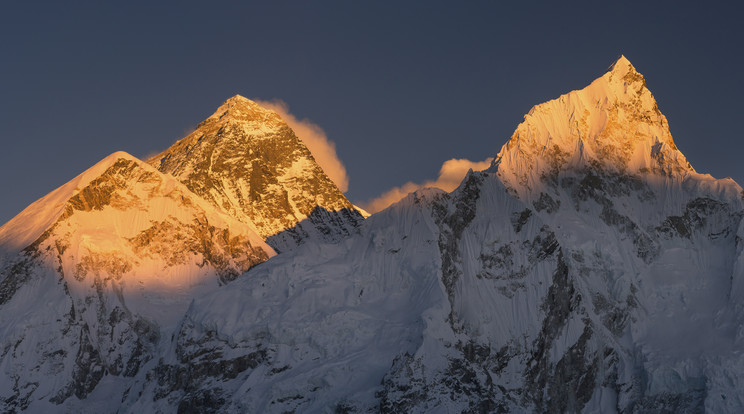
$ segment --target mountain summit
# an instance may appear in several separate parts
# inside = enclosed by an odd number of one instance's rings
[[[354,235],[337,244],[314,244],[280,255],[232,282],[229,289],[216,291],[195,300],[171,346],[182,351],[172,352],[151,372],[184,372],[189,365],[236,366],[240,354],[252,362],[238,373],[194,371],[187,385],[177,375],[157,382],[143,380],[142,396],[128,395],[125,411],[145,411],[154,407],[223,412],[379,412],[390,413],[459,412],[741,412],[744,407],[744,336],[739,328],[744,322],[744,234],[741,189],[736,183],[696,173],[675,146],[666,121],[641,76],[623,56],[605,74],[585,88],[533,107],[487,172],[470,172],[454,192],[423,189],[369,218]]]
[[[240,95],[235,95],[227,100],[209,117],[196,128],[201,128],[204,124],[216,121],[221,121],[226,122],[230,121],[256,125],[260,128],[263,125],[272,127],[284,122],[277,113],[269,109],[263,107],[251,100]]]
[[[315,161],[308,149],[279,115],[237,94],[226,101],[192,133],[148,161],[162,172],[174,175],[195,193],[244,222],[253,224],[259,233],[277,250],[286,251],[309,237],[319,237],[323,240],[334,241],[351,233],[364,218],[346,198]]]

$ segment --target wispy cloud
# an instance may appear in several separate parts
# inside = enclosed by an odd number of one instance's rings
[[[472,161],[465,159],[451,159],[443,163],[437,179],[432,181],[427,181],[422,184],[408,182],[399,187],[395,187],[385,192],[379,196],[365,203],[361,203],[361,206],[370,213],[375,213],[398,201],[404,197],[409,193],[423,187],[435,187],[449,192],[455,189],[460,183],[469,169],[478,171],[488,168],[494,158],[488,158],[483,161]]]
[[[278,100],[265,101],[259,100],[255,100],[255,102],[278,113],[280,117],[284,120],[306,146],[313,156],[318,164],[328,176],[339,188],[343,192],[347,192],[349,181],[345,167],[338,157],[334,142],[330,141],[321,127],[306,118],[299,119],[290,112],[288,106],[284,101]]]

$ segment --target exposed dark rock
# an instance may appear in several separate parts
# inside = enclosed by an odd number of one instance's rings
[[[34,269],[38,264],[33,255],[25,251],[20,258],[0,272],[0,305],[4,304],[10,300],[20,288],[32,278]]]
[[[460,239],[465,228],[475,218],[476,210],[476,202],[480,195],[480,186],[484,178],[482,174],[470,171],[458,190],[454,191],[452,200],[442,200],[432,206],[435,219],[440,228],[439,245],[442,262],[442,280],[448,295],[451,304],[455,303],[454,298],[455,285],[461,274]],[[455,211],[449,212],[445,201],[450,201]],[[454,323],[453,314],[450,314],[450,322]]]
[[[658,234],[667,239],[678,237],[692,239],[693,233],[705,227],[708,222],[717,216],[730,217],[732,214],[738,216],[742,213],[732,213],[730,206],[719,201],[708,198],[696,198],[687,204],[685,210],[681,216],[668,216],[656,229]],[[732,230],[725,226],[716,230],[705,236],[713,239],[729,236]],[[722,222],[727,222],[730,220],[725,220]]]
[[[552,375],[547,384],[548,399],[545,403],[545,412],[580,412],[595,392],[595,385],[598,367],[598,356],[588,355],[587,344],[593,333],[591,327],[587,324],[577,343],[571,346],[555,366]]]
[[[534,202],[533,205],[538,212],[546,211],[549,215],[555,212],[560,208],[560,200],[556,200],[552,198],[549,194],[545,193],[540,193],[540,196],[537,201]]]
[[[84,399],[98,384],[105,374],[105,368],[99,352],[91,343],[89,329],[87,325],[83,325],[80,330],[79,345],[78,352],[73,369],[73,374],[70,383],[54,397],[49,400],[54,403],[60,404],[73,395],[80,399]]]
[[[531,210],[526,208],[519,213],[514,213],[511,219],[512,225],[516,233],[519,233],[524,225],[527,223],[532,214]]]
[[[566,411],[560,409],[562,404],[550,399],[545,400],[544,390],[562,386],[563,379],[559,375],[565,375],[566,368],[554,366],[550,361],[550,351],[556,338],[563,332],[571,314],[577,311],[581,305],[581,296],[576,290],[569,275],[569,269],[564,260],[562,252],[559,252],[557,268],[554,273],[553,280],[541,308],[545,315],[540,333],[533,344],[533,349],[524,374],[527,387],[524,397],[524,405],[533,404],[538,411],[559,412]],[[573,367],[572,375],[579,377],[588,373],[586,369],[579,367]],[[587,325],[584,332],[591,336],[591,330]],[[568,353],[575,352],[569,349]],[[573,392],[578,393],[574,388]]]

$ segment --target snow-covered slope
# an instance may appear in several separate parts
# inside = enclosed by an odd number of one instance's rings
[[[735,182],[697,174],[675,147],[666,123],[641,77],[623,57],[609,72],[586,88],[534,108],[487,172],[471,172],[451,195],[431,189],[416,193],[366,220],[358,234],[339,244],[311,243],[255,268],[225,291],[217,291],[196,300],[187,313],[169,353],[152,372],[159,381],[141,380],[124,403],[124,411],[179,409],[224,412],[736,412],[744,410],[744,344],[741,188]],[[196,367],[186,382],[179,380],[186,367]],[[207,369],[214,365],[231,367],[226,372]]]
[[[225,102],[192,133],[149,161],[161,171],[175,176],[195,193],[244,222],[254,224],[260,235],[279,251],[287,251],[310,237],[328,241],[336,241],[352,233],[363,219],[361,213],[351,204],[317,164],[307,148],[278,114],[237,94]]]
[[[0,229],[5,250],[10,253],[0,268],[0,406],[4,412],[13,408],[49,411],[45,404],[57,404],[87,397],[104,379],[126,385],[124,378],[134,376],[143,364],[155,355],[161,335],[169,335],[193,299],[233,279],[254,265],[267,259],[275,253],[250,226],[221,212],[191,192],[173,177],[164,175],[149,165],[123,152],[117,152],[32,205]]]

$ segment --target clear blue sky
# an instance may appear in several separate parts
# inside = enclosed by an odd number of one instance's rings
[[[454,157],[480,160],[495,155],[531,106],[584,86],[603,73],[619,54],[625,54],[645,77],[670,125],[676,143],[697,170],[744,182],[742,122],[744,110],[744,27],[740,5],[706,2],[508,2],[316,2],[264,1],[251,5],[228,2],[89,2],[35,2],[5,1],[0,8],[0,223],[112,152],[120,149],[141,157],[169,146],[211,113],[225,99],[237,93],[252,98],[284,100],[296,116],[308,118],[323,128],[335,146],[350,175],[349,199],[366,200],[407,181],[434,179],[443,161]]]

